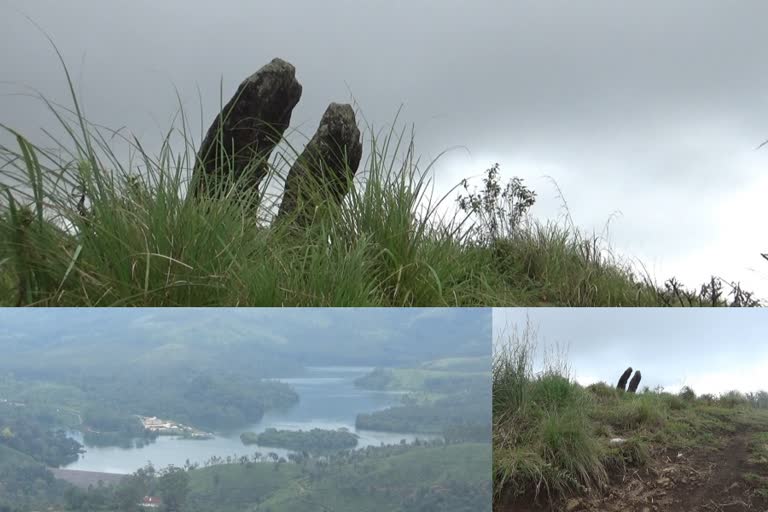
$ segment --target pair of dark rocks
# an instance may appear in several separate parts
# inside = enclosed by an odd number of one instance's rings
[[[213,197],[233,190],[237,196],[251,202],[258,196],[257,189],[269,172],[268,159],[289,126],[292,112],[300,100],[302,88],[295,75],[295,67],[286,61],[276,58],[241,83],[237,91],[210,127],[198,151],[198,163],[191,191],[194,197]],[[362,146],[354,112],[350,104],[331,103],[323,114],[317,131],[290,168],[286,177],[283,198],[278,213],[278,218],[293,217],[301,224],[308,222],[319,199],[340,202],[348,191],[361,160]]]
[[[621,376],[617,384],[617,388],[623,391],[627,391],[631,393],[635,393],[639,385],[641,378],[641,372],[637,370],[629,383],[629,387],[627,389],[627,382],[633,370],[631,367],[628,367]]]

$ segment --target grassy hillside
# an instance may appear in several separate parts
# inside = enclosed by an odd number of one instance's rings
[[[451,382],[455,382],[459,385],[466,381],[482,381],[488,377],[488,372],[470,372],[433,370],[418,368],[392,368],[380,370],[373,375],[364,377],[358,380],[361,386],[384,390],[396,390],[427,393],[435,393],[440,382],[446,382],[448,387]],[[372,381],[370,385],[365,383]]]
[[[482,385],[488,381],[490,368],[488,359],[485,355],[480,357],[443,358],[425,362],[415,367],[377,368],[368,374],[357,379],[354,383],[359,387],[380,390],[407,391],[422,397],[434,398],[438,396],[463,391]]]
[[[768,393],[745,395],[734,391],[718,397],[709,395],[697,396],[693,390],[686,388],[678,394],[648,391],[635,394],[618,390],[612,385],[601,383],[583,387],[570,380],[567,372],[554,367],[534,376],[530,366],[530,346],[523,343],[496,354],[494,362],[493,403],[493,468],[495,509],[501,512],[516,510],[535,510],[603,511],[634,510],[652,504],[671,511],[715,510],[706,507],[732,502],[730,510],[762,510],[768,503],[768,459],[765,454],[768,429]]]
[[[301,467],[294,464],[281,464],[279,470],[275,470],[273,464],[263,463],[255,463],[249,465],[231,464],[219,465],[190,472],[190,496],[189,500],[193,507],[202,510],[216,510],[221,512],[238,511],[257,504],[285,488],[290,488],[293,482],[301,478]]]
[[[269,195],[270,183],[280,184],[301,149],[288,146],[272,159],[271,174],[260,192],[259,216],[229,196],[219,200],[192,200],[185,193],[197,161],[184,112],[180,112],[181,126],[171,127],[158,155],[148,155],[135,139],[88,123],[75,100],[71,110],[47,103],[66,138],[53,141],[54,149],[34,144],[10,127],[4,127],[13,143],[0,147],[0,183],[6,183],[0,210],[0,305],[97,306],[418,306],[505,305],[617,306],[754,304],[754,300],[738,288],[685,291],[673,280],[660,286],[616,256],[600,236],[583,234],[569,222],[534,221],[525,215],[536,196],[517,180],[499,183],[497,166],[488,170],[482,190],[457,187],[444,197],[435,197],[427,177],[432,164],[422,165],[414,152],[414,145],[394,131],[383,137],[370,132],[367,157],[349,194],[341,206],[328,202],[320,207],[310,228],[295,230],[290,222],[269,223],[280,199]],[[117,156],[117,143],[130,146],[131,160]],[[181,144],[171,144],[171,134],[184,138]]]
[[[209,510],[216,504],[217,512],[259,511],[300,512],[308,510],[343,512],[383,512],[407,510],[471,512],[490,510],[490,493],[489,478],[490,446],[481,444],[461,444],[435,447],[393,447],[370,450],[322,467],[296,464],[283,464],[276,470],[274,464],[232,465],[218,466],[196,470],[191,473],[191,492],[189,500],[191,510]]]
[[[481,358],[452,358],[429,361],[413,368],[377,368],[355,381],[355,385],[369,389],[403,391],[408,393],[402,397],[402,404],[366,414],[359,414],[356,419],[356,427],[360,429],[399,432],[416,432],[442,435],[446,438],[479,441],[489,440],[490,422],[490,410],[489,406],[491,380],[487,357]]]
[[[19,512],[46,508],[51,505],[59,505],[62,501],[62,496],[70,488],[69,484],[55,479],[50,471],[44,466],[25,454],[0,444],[0,510],[14,512]]]
[[[0,444],[0,470],[32,465],[40,465],[34,459],[16,450]]]

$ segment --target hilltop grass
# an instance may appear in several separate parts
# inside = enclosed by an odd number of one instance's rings
[[[750,458],[750,462],[755,465],[764,472],[768,467],[768,432],[761,432],[763,433],[754,434],[749,444]],[[745,478],[756,490],[757,495],[768,499],[768,477],[762,476],[751,472],[745,475]]]
[[[494,356],[493,381],[493,460],[494,498],[497,502],[518,499],[551,503],[573,496],[586,495],[604,490],[616,475],[620,475],[628,468],[643,468],[653,455],[668,450],[716,450],[722,447],[732,433],[750,427],[768,429],[768,413],[763,392],[759,402],[750,403],[746,396],[734,391],[718,397],[707,395],[696,397],[692,390],[685,388],[678,394],[646,390],[636,394],[623,392],[604,382],[582,387],[570,379],[567,367],[561,364],[552,365],[541,373],[534,374],[531,364],[534,347],[532,331],[527,327],[522,333],[514,333]],[[754,437],[752,451],[755,462],[766,462],[765,435]],[[611,443],[617,437],[623,441]]]
[[[459,185],[442,198],[434,197],[428,174],[434,162],[422,167],[415,157],[413,142],[392,130],[383,138],[370,134],[368,157],[343,203],[324,201],[307,228],[295,229],[291,218],[274,223],[266,212],[273,212],[279,199],[268,196],[269,184],[284,177],[286,164],[300,152],[292,147],[277,155],[261,191],[253,191],[261,216],[235,198],[238,183],[215,200],[187,197],[188,182],[198,162],[183,109],[179,114],[180,126],[169,129],[157,156],[148,155],[138,140],[87,122],[66,69],[73,105],[69,110],[42,98],[67,138],[61,140],[45,130],[55,149],[38,146],[12,128],[1,125],[16,143],[0,147],[0,202],[0,305],[79,306],[479,306],[510,305],[603,306],[724,305],[729,302],[721,287],[689,293],[673,280],[660,287],[612,254],[610,248],[599,236],[586,236],[570,223],[536,221],[522,215],[532,202],[505,211],[494,180],[488,180],[474,207],[449,205]],[[128,163],[118,156],[114,140],[131,147]],[[732,302],[744,302],[745,294],[736,286]],[[173,138],[182,138],[181,151],[174,151]],[[452,209],[459,213],[448,218],[439,212]],[[498,215],[516,220],[499,224]],[[315,196],[324,197],[320,186]]]

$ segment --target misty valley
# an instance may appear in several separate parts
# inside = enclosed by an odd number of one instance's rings
[[[438,350],[395,361],[375,351],[351,359],[324,351],[321,358],[300,351],[301,345],[279,350],[255,342],[231,344],[199,337],[184,342],[92,343],[87,335],[83,340],[70,339],[31,347],[29,343],[4,342],[0,373],[0,510],[137,510],[159,503],[168,510],[264,511],[333,510],[476,510],[476,505],[490,500],[490,370],[487,356],[474,354],[466,346],[443,358]]]

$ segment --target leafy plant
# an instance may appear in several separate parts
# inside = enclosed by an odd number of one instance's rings
[[[471,230],[475,239],[485,243],[489,243],[510,236],[519,229],[530,208],[535,204],[536,193],[527,187],[519,177],[513,177],[503,187],[499,180],[500,165],[496,163],[484,172],[483,189],[470,191],[467,179],[462,181],[462,185],[467,195],[460,195],[457,199],[459,209],[478,220]]]

